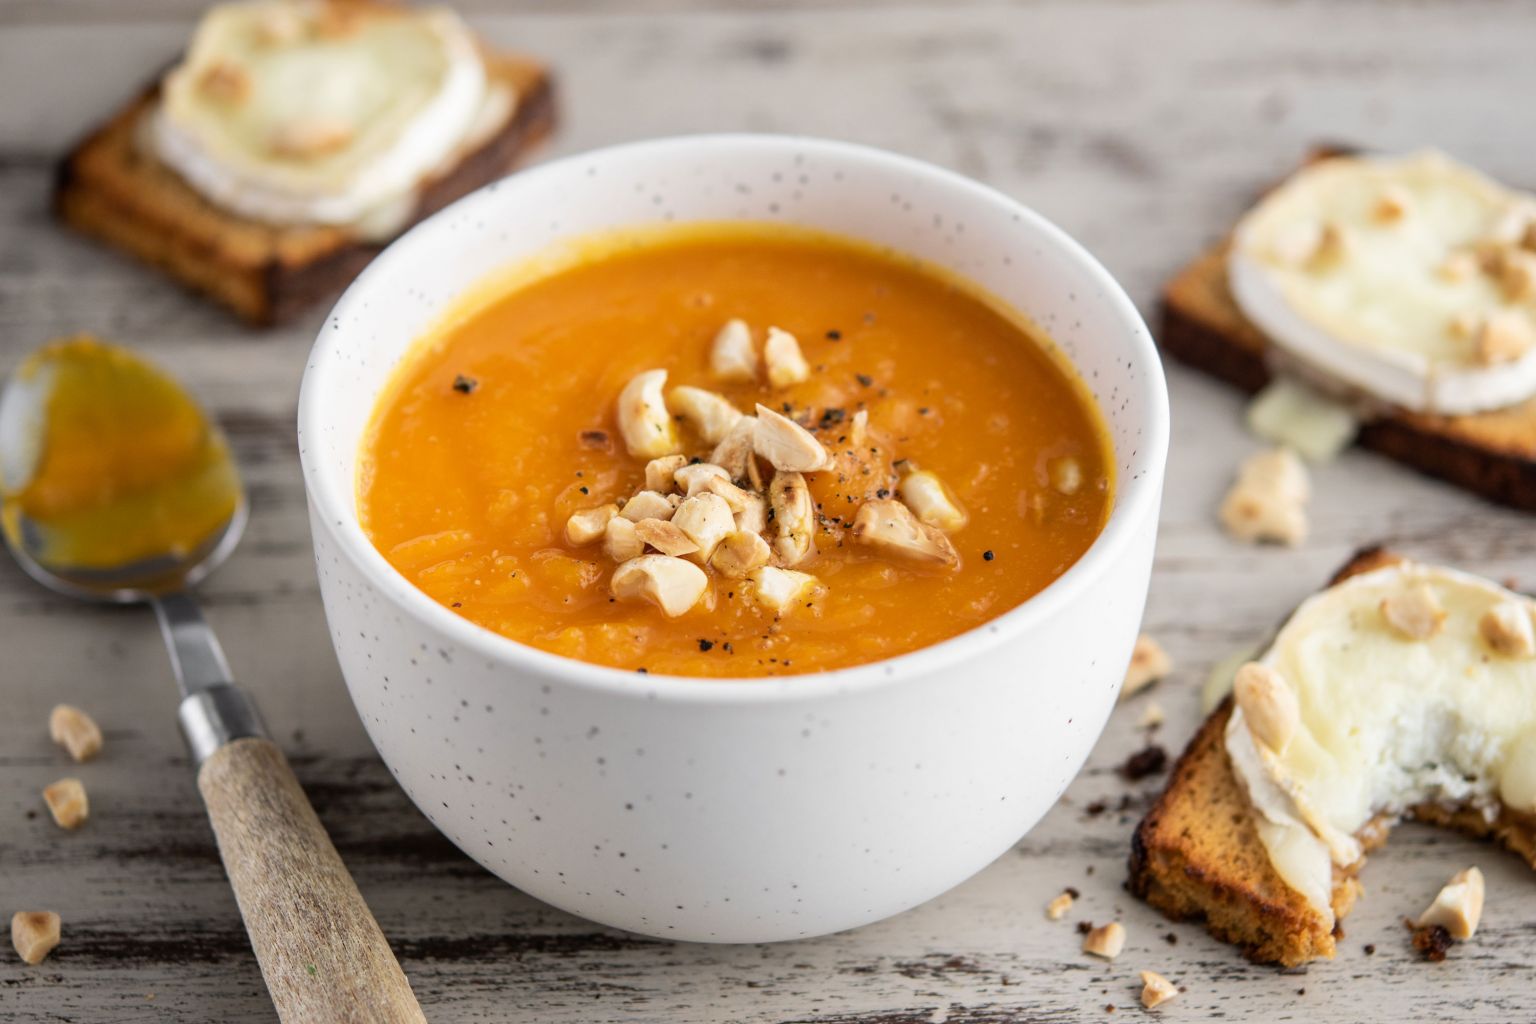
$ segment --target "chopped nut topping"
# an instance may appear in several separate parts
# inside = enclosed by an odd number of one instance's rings
[[[781,388],[806,381],[810,376],[810,368],[801,351],[798,341],[795,336],[776,327],[769,326],[763,354],[770,385],[775,388]]]
[[[959,555],[945,534],[941,531],[918,520],[904,504],[894,499],[878,499],[861,505],[856,515],[852,532],[855,539],[880,551],[911,561],[953,568],[959,566]]]
[[[743,532],[762,533],[767,529],[767,503],[762,497],[748,492],[742,508],[734,513],[736,529]]]
[[[867,409],[860,409],[854,413],[849,422],[848,436],[850,445],[857,448],[864,446],[868,439],[868,428],[869,414]]]
[[[1064,891],[1049,902],[1046,907],[1046,916],[1053,921],[1060,920],[1074,904],[1074,896],[1069,892]]]
[[[50,739],[66,748],[74,761],[83,762],[90,760],[99,753],[103,742],[101,730],[95,721],[83,711],[70,705],[60,704],[52,709],[49,719]]]
[[[1514,251],[1507,255],[1502,266],[1499,280],[1505,299],[1512,302],[1524,301],[1536,295],[1536,254],[1522,251]]]
[[[645,489],[664,494],[672,490],[675,485],[675,472],[688,464],[688,457],[682,454],[674,454],[653,459],[648,462],[645,468]]]
[[[1126,938],[1125,928],[1119,922],[1111,922],[1103,926],[1094,928],[1087,933],[1082,948],[1083,952],[1109,959],[1114,959],[1122,952]]]
[[[693,607],[708,587],[708,578],[700,567],[684,559],[663,555],[641,555],[621,563],[614,571],[610,586],[612,595],[620,600],[643,599],[655,605],[669,618],[680,616]]]
[[[284,5],[267,7],[260,11],[257,26],[257,38],[260,43],[267,45],[282,45],[295,41],[305,33],[306,29],[304,18],[295,6]]]
[[[744,480],[749,478],[755,470],[754,452],[757,421],[755,416],[744,416],[735,422],[728,433],[716,446],[710,457],[710,462],[724,468],[732,480]]]
[[[1387,624],[1404,639],[1415,641],[1427,640],[1437,634],[1442,628],[1447,615],[1431,587],[1421,579],[1410,584],[1404,589],[1383,599],[1380,603],[1380,611]]]
[[[680,449],[678,434],[665,402],[663,391],[667,377],[667,370],[657,369],[640,373],[629,381],[619,395],[617,409],[619,426],[629,454],[636,457],[649,459],[677,453]]]
[[[1064,457],[1051,460],[1048,466],[1048,474],[1052,487],[1062,494],[1069,496],[1075,494],[1081,489],[1084,479],[1080,462],[1076,458]]]
[[[1477,315],[1469,311],[1462,311],[1452,316],[1447,325],[1447,331],[1450,337],[1460,340],[1467,340],[1473,338],[1478,332],[1481,321]]]
[[[674,474],[676,485],[689,498],[709,491],[708,485],[713,480],[729,482],[730,476],[727,470],[720,466],[710,463],[696,463],[682,468]]]
[[[31,966],[41,963],[60,942],[61,932],[61,921],[58,913],[43,911],[17,911],[11,919],[11,935],[14,947],[23,961]]]
[[[708,492],[684,499],[671,520],[697,547],[698,562],[707,563],[712,556],[717,545],[727,536],[735,531],[734,516],[723,498]]]
[[[1275,448],[1250,457],[1241,465],[1236,482],[1225,498],[1220,509],[1220,521],[1231,536],[1243,541],[1267,541],[1290,545],[1298,544],[1305,539],[1308,527],[1305,506],[1310,496],[1310,487],[1306,470],[1298,457],[1289,448]]]
[[[1474,866],[1457,873],[1440,891],[1431,904],[1414,923],[1418,928],[1443,927],[1454,939],[1463,940],[1473,937],[1478,926],[1485,899],[1485,883],[1481,870]]]
[[[225,61],[218,61],[207,66],[198,77],[197,84],[199,91],[220,103],[237,104],[245,100],[251,92],[252,84],[250,76],[241,66]]]
[[[1478,270],[1477,258],[1465,250],[1458,250],[1449,254],[1436,270],[1437,276],[1447,283],[1460,283],[1471,279]]]
[[[813,472],[829,468],[831,464],[831,457],[819,441],[796,422],[758,403],[756,407],[757,424],[753,436],[755,453],[763,458],[777,470],[793,472]]]
[[[776,612],[783,612],[798,602],[820,583],[815,576],[802,572],[770,566],[762,566],[750,572],[748,578],[754,583],[753,594],[755,600]]]
[[[1517,658],[1529,658],[1536,654],[1536,626],[1533,622],[1531,606],[1526,602],[1519,600],[1506,600],[1489,609],[1479,620],[1479,633],[1490,649],[1503,656]]]
[[[933,472],[919,469],[904,476],[898,486],[899,497],[922,522],[947,532],[953,532],[963,527],[967,521],[967,516],[950,495],[947,488]]]
[[[565,534],[567,541],[574,546],[583,546],[597,542],[604,536],[608,522],[620,513],[616,504],[608,504],[597,508],[577,512],[571,515],[566,525]]]
[[[1122,701],[1170,673],[1173,667],[1173,661],[1156,640],[1146,634],[1139,634],[1135,643],[1120,695]]]
[[[640,541],[664,555],[679,557],[699,551],[699,546],[686,535],[674,522],[651,518],[641,520],[635,524],[635,534]]]
[[[756,495],[737,486],[728,479],[722,470],[721,476],[711,476],[705,480],[703,489],[722,498],[734,515],[743,512],[752,500],[762,501]]]
[[[1141,971],[1140,976],[1143,983],[1143,988],[1140,999],[1143,1006],[1148,1009],[1152,1009],[1173,998],[1178,994],[1178,989],[1167,979],[1154,971]]]
[[[642,490],[625,502],[619,514],[624,518],[632,522],[638,522],[643,519],[651,518],[668,520],[673,517],[676,506],[668,500],[668,496],[651,490]]]
[[[718,332],[713,342],[710,355],[711,372],[719,379],[731,381],[751,381],[757,376],[758,358],[748,326],[741,319],[731,319]]]
[[[1165,720],[1165,714],[1160,705],[1155,702],[1149,702],[1138,720],[1138,727],[1146,729],[1154,728],[1163,724]]]
[[[771,557],[771,552],[768,544],[759,533],[737,530],[729,535],[719,544],[710,561],[710,565],[724,576],[731,578],[743,578],[753,571],[766,565]]]
[[[620,564],[643,554],[644,544],[639,538],[635,523],[622,517],[615,517],[606,524],[603,545],[604,554],[611,560]]]
[[[1318,249],[1322,231],[1321,227],[1315,223],[1292,222],[1277,233],[1270,247],[1271,252],[1279,263],[1292,267],[1304,266]]]
[[[276,129],[270,139],[270,151],[278,157],[296,160],[306,160],[316,158],[338,151],[348,145],[354,137],[354,130],[352,126],[338,119],[318,116],[308,116],[291,121]]]
[[[1386,223],[1398,223],[1407,216],[1412,206],[1412,198],[1406,189],[1399,185],[1393,184],[1383,189],[1375,204],[1374,213],[1377,220]]]
[[[1297,697],[1278,672],[1258,662],[1247,662],[1238,669],[1233,682],[1233,694],[1238,708],[1242,711],[1250,732],[1256,742],[1279,754],[1283,753],[1299,727],[1300,715]]]
[[[744,414],[726,398],[714,392],[691,386],[679,386],[672,390],[669,397],[669,404],[684,420],[690,424],[703,442],[712,445],[721,441]]]
[[[1536,205],[1526,199],[1518,199],[1503,211],[1490,230],[1488,237],[1492,242],[1517,245],[1536,224]]]
[[[1502,310],[1491,315],[1484,321],[1476,333],[1474,340],[1476,360],[1483,365],[1495,365],[1515,361],[1526,355],[1535,342],[1530,321],[1517,310]]]
[[[813,548],[814,534],[814,505],[804,476],[797,472],[779,472],[774,475],[769,491],[769,504],[772,510],[775,535],[772,546],[775,559],[779,565],[792,567],[806,558]]]
[[[1347,258],[1352,247],[1352,240],[1346,229],[1334,223],[1324,223],[1321,228],[1316,247],[1308,260],[1308,268],[1315,271],[1328,269],[1337,265]]]
[[[84,823],[88,816],[89,808],[85,790],[80,780],[75,778],[63,778],[45,787],[43,791],[43,797],[55,822],[62,828],[72,830]]]

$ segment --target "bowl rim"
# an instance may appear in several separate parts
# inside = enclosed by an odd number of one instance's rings
[[[322,324],[303,373],[298,404],[298,439],[304,486],[312,508],[311,522],[326,530],[343,556],[400,611],[492,663],[529,671],[547,680],[623,698],[708,703],[737,703],[833,697],[926,675],[977,655],[1047,619],[1089,589],[1123,554],[1146,519],[1158,516],[1170,431],[1168,396],[1162,363],[1149,329],[1121,285],[1081,244],[1046,218],[1004,192],[932,163],[867,145],[793,134],[759,133],[704,133],[667,136],[588,150],[543,163],[484,186],[421,221],[385,248],[346,289]],[[865,664],[817,672],[771,677],[701,677],[640,673],[586,662],[535,648],[482,627],[432,599],[391,566],[363,532],[355,505],[355,481],[337,481],[320,457],[310,454],[306,438],[319,435],[326,418],[325,390],[317,382],[335,369],[348,333],[339,326],[396,264],[408,261],[449,220],[477,207],[510,202],[525,182],[582,174],[590,164],[651,151],[702,149],[714,147],[757,147],[767,150],[796,150],[839,161],[883,165],[924,179],[936,188],[972,194],[1030,227],[1044,245],[1051,246],[1088,274],[1125,330],[1132,358],[1138,362],[1139,403],[1147,416],[1131,465],[1142,464],[1141,486],[1126,488],[1124,475],[1106,523],[1089,548],[1064,573],[1030,598],[969,630],[922,648]]]

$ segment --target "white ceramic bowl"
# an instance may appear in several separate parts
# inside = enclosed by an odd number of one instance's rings
[[[1168,437],[1166,390],[1157,352],[1133,305],[1098,262],[1059,229],[1003,194],[931,165],[871,149],[793,136],[692,136],[622,146],[549,163],[484,188],[426,221],[391,246],[353,283],[321,330],[303,381],[298,428],[321,590],[338,657],[355,705],[382,757],[419,808],[465,852],[508,882],[562,909],[637,933],[700,941],[767,941],[824,934],[888,917],[948,890],[1002,854],[1044,815],[1079,770],[1114,704],[1141,616],[1149,579]],[[663,220],[728,219],[799,223],[896,247],[962,274],[1044,325],[1090,385],[1111,426],[1119,488],[1106,529],[1080,561],[1037,597],[967,634],[888,661],[809,677],[726,681],[634,675],[537,651],[478,628],[415,590],[372,546],[357,522],[354,485],[359,443],[377,396],[400,357],[441,310],[477,281],[564,238]]]

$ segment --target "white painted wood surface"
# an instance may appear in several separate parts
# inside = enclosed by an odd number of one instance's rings
[[[196,0],[0,0],[0,369],[56,334],[88,329],[141,347],[181,373],[224,419],[249,478],[255,518],[239,553],[206,586],[210,617],[285,746],[434,1020],[860,1022],[1095,1021],[1136,1012],[1137,970],[1158,969],[1188,989],[1158,1013],[1169,1019],[1510,1022],[1536,1019],[1536,877],[1511,857],[1457,838],[1405,825],[1366,871],[1367,893],[1336,959],[1294,976],[1251,966],[1192,926],[1171,926],[1122,891],[1129,830],[1157,779],[1129,787],[1111,769],[1142,742],[1133,723],[1147,697],[1120,710],[1068,800],[1010,854],[944,898],[881,925],[804,944],[732,948],[667,945],[607,931],[542,906],[488,876],[439,837],[392,784],[358,727],[330,651],[314,581],[292,427],[299,371],[322,309],[291,329],[255,334],[118,257],[59,232],[45,212],[51,161],[178,49]],[[681,0],[468,3],[462,5],[494,40],[548,56],[561,72],[565,121],[555,152],[668,133],[721,129],[801,131],[874,143],[936,161],[995,184],[1048,214],[1099,254],[1150,316],[1160,282],[1230,221],[1253,192],[1319,138],[1398,148],[1434,142],[1511,181],[1536,182],[1536,6],[1501,2],[1118,0],[1014,4],[861,2],[728,5]],[[174,729],[170,672],[148,611],[81,608],[40,591],[7,562],[0,572],[0,909],[51,908],[64,915],[63,946],[37,969],[0,954],[0,1020],[236,1022],[272,1019]],[[1152,696],[1170,713],[1161,740],[1176,749],[1194,729],[1199,682],[1211,663],[1257,638],[1360,544],[1384,540],[1409,553],[1536,585],[1532,523],[1357,452],[1318,472],[1313,539],[1299,552],[1237,548],[1215,530],[1211,513],[1237,459],[1256,445],[1241,431],[1237,397],[1177,366],[1171,369],[1176,435],[1148,623],[1180,664]],[[40,787],[71,770],[45,737],[46,710],[60,698],[88,707],[107,729],[105,756],[82,769],[95,814],[79,833],[60,834],[41,811]],[[1475,861],[1489,876],[1484,930],[1439,966],[1414,962],[1401,926],[1453,871]],[[1079,955],[1075,920],[1124,920],[1128,951],[1111,965]],[[1042,905],[1066,884],[1084,893],[1065,923],[1047,923]],[[1090,817],[1084,807],[1130,793],[1134,808]]]

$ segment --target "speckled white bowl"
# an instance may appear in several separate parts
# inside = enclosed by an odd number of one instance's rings
[[[1044,815],[1080,768],[1114,704],[1147,594],[1167,444],[1169,415],[1159,358],[1138,312],[1106,271],[1065,233],[1010,198],[948,171],[873,149],[790,136],[693,136],[628,145],[556,161],[483,188],[417,227],[383,253],[351,286],[321,330],[304,379],[298,427],[321,589],[337,653],[354,702],[381,755],[414,802],[460,848],[503,879],[556,906],[606,924],[655,936],[704,941],[766,941],[818,935],[882,919],[949,890],[1004,852]],[[1108,526],[1080,562],[1039,595],[972,632],[917,652],[854,669],[778,680],[720,681],[638,675],[581,663],[528,648],[477,627],[427,598],[388,565],[358,526],[354,485],[358,445],[376,398],[397,361],[433,318],[475,282],[562,239],[658,220],[754,219],[809,225],[896,247],[965,275],[1045,326],[1090,384],[1111,425],[1120,487]]]

